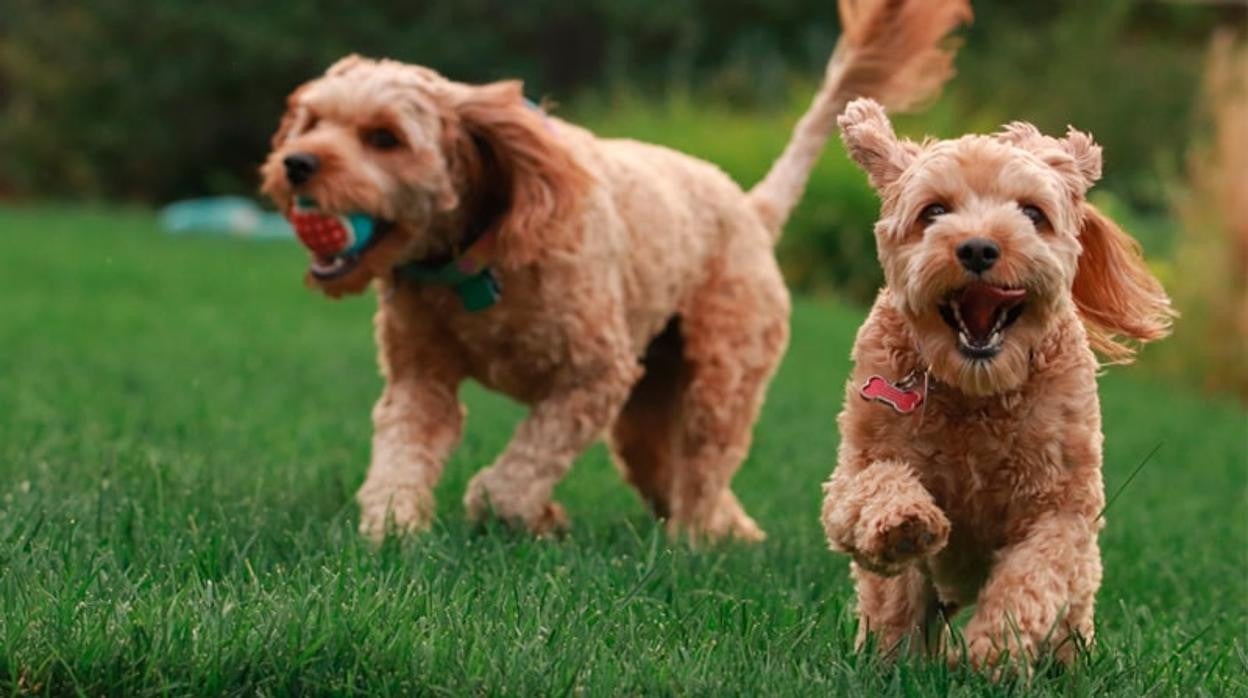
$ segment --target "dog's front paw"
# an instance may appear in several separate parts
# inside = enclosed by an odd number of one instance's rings
[[[547,498],[539,497],[521,487],[514,487],[498,480],[493,470],[488,468],[475,475],[469,483],[464,499],[464,505],[468,517],[471,521],[480,522],[492,516],[515,528],[524,529],[536,536],[548,536],[565,532],[570,525],[563,506]]]
[[[425,488],[410,486],[384,487],[366,483],[357,494],[357,501],[361,510],[359,533],[374,542],[379,542],[391,531],[402,534],[420,532],[428,529],[433,516],[434,504],[432,493]]]
[[[948,666],[955,667],[965,663],[975,670],[986,674],[992,681],[998,681],[1011,676],[1027,679],[1033,674],[1036,657],[1036,648],[1030,640],[1015,633],[1008,638],[1004,637],[997,638],[987,634],[969,632],[963,647],[951,647],[948,654]]]
[[[902,508],[890,509],[868,524],[854,556],[859,565],[875,573],[887,576],[895,575],[913,562],[938,553],[947,543],[951,525],[946,516],[933,502],[918,502]]]

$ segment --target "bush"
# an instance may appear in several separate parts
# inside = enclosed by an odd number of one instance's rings
[[[831,2],[735,0],[729,3],[689,0],[586,0],[577,4],[551,0],[463,0],[306,3],[299,0],[270,0],[264,3],[118,0],[97,0],[82,3],[6,0],[0,20],[0,111],[0,180],[20,194],[44,196],[100,196],[159,201],[186,195],[253,191],[256,169],[289,91],[350,51],[428,64],[459,80],[483,81],[512,76],[526,79],[531,94],[566,97],[577,87],[627,81],[656,84],[670,77],[693,81],[713,66],[780,65],[771,75],[804,56],[822,64],[836,36],[835,5]]]
[[[653,97],[695,86],[699,98],[742,108],[775,108],[791,100],[785,75],[818,76],[837,35],[836,3],[831,0],[531,0],[455,0],[305,3],[298,0],[270,0],[265,3],[117,0],[72,3],[41,0],[5,0],[0,29],[0,188],[31,196],[98,196],[157,201],[194,194],[252,192],[255,171],[288,91],[349,51],[385,56],[430,65],[457,79],[476,81],[521,76],[533,96],[549,95],[567,103],[587,88],[611,92],[625,87]],[[1220,16],[1211,11],[1130,0],[1068,1],[1055,3],[976,3],[978,15],[959,63],[963,75],[954,84],[961,127],[1023,117],[1060,130],[1069,119],[1097,133],[1109,147],[1111,185],[1131,190],[1133,199],[1160,205],[1149,174],[1160,152],[1173,154],[1181,148],[1202,39]]]
[[[960,74],[949,87],[969,121],[996,123],[1021,119],[1033,122],[1046,132],[1063,133],[1069,123],[1094,135],[1106,152],[1105,180],[1099,185],[1121,194],[1131,205],[1162,213],[1167,201],[1159,172],[1177,170],[1191,130],[1192,110],[1197,98],[1204,46],[1211,29],[1221,21],[1243,24],[1244,7],[1224,12],[1133,0],[1069,0],[1064,2],[976,3],[978,31],[972,31],[958,63]]]
[[[606,132],[666,143],[718,163],[746,186],[752,185],[775,158],[822,71],[838,31],[834,0],[453,0],[307,3],[296,0],[270,0],[266,3],[116,0],[73,3],[42,0],[4,0],[0,29],[0,196],[99,197],[155,202],[202,194],[255,193],[256,171],[289,91],[351,50],[430,65],[459,80],[478,81],[520,76],[532,97],[550,96],[569,105],[565,111]],[[1213,25],[1244,20],[1243,6],[1219,11],[1136,0],[978,3],[955,78],[935,110],[900,125],[914,135],[993,130],[1006,120],[1027,119],[1058,133],[1070,122],[1097,135],[1107,152],[1105,186],[1133,209],[1162,213],[1167,203],[1158,172],[1176,171],[1188,137],[1204,39]],[[873,195],[834,144],[816,173],[780,248],[790,280],[803,289],[835,287],[858,299],[868,299],[880,281],[870,230],[877,206]]]

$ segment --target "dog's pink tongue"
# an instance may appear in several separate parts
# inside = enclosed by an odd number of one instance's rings
[[[1027,296],[1024,289],[1007,289],[983,283],[973,283],[964,290],[958,300],[959,309],[962,321],[967,330],[977,339],[984,340],[988,338],[992,330],[999,311],[1007,310],[1021,302]]]

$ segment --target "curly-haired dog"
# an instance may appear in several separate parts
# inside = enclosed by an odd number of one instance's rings
[[[850,554],[857,584],[860,644],[871,634],[886,651],[905,640],[935,652],[940,646],[942,617],[970,604],[978,606],[964,632],[970,660],[978,666],[1053,650],[1065,662],[1075,655],[1076,637],[1092,638],[1094,597],[1102,578],[1097,536],[1103,522],[1102,439],[1093,348],[1116,361],[1130,361],[1133,351],[1123,340],[1153,341],[1167,334],[1173,313],[1162,287],[1148,272],[1135,242],[1083,198],[1101,173],[1101,150],[1089,136],[1071,129],[1063,139],[1044,136],[1029,124],[1013,123],[998,134],[916,144],[896,137],[882,108],[869,100],[857,100],[839,118],[845,144],[883,199],[875,234],[886,282],[852,350],[855,367],[840,421],[839,465],[826,485],[822,520],[833,548]]]
[[[577,456],[605,431],[622,472],[670,527],[699,539],[764,537],[728,487],[747,451],[766,386],[787,344],[789,301],[772,249],[845,102],[864,93],[901,105],[934,92],[950,74],[951,52],[938,46],[945,34],[970,14],[964,0],[844,0],[846,31],[830,64],[824,85],[768,176],[748,194],[714,166],[665,148],[627,140],[602,139],[526,104],[518,81],[475,86],[450,81],[428,68],[348,57],[293,93],[262,172],[264,190],[281,209],[314,216],[311,248],[347,234],[333,221],[363,214],[376,230],[363,248],[345,256],[314,254],[308,281],[330,296],[359,292],[375,281],[380,303],[374,322],[385,389],[373,412],[372,464],[358,496],[363,534],[380,537],[391,520],[401,531],[426,527],[433,511],[432,491],[465,422],[457,387],[468,377],[531,407],[502,456],[472,479],[464,500],[470,517],[492,513],[539,534],[563,526],[564,514],[551,493]]]

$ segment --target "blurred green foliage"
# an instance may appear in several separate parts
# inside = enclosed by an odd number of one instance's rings
[[[1105,149],[1105,178],[1100,186],[1122,195],[1130,205],[1156,211],[1164,210],[1168,201],[1162,188],[1165,176],[1176,171],[1192,131],[1205,49],[1212,29],[1219,24],[1243,25],[1248,4],[1220,8],[1185,3],[1132,0],[1081,2],[976,3],[977,24],[958,63],[959,75],[948,88],[964,113],[985,125],[1020,119],[1035,123],[1046,132],[1063,133],[1069,124],[1093,134]]]
[[[249,191],[287,93],[344,54],[354,52],[430,65],[457,79],[477,82],[511,77],[525,78],[532,94],[565,98],[577,91],[606,84],[690,82],[731,65],[774,66],[769,72],[782,76],[791,64],[811,65],[825,59],[837,35],[835,3],[798,0],[588,0],[572,4],[561,0],[456,0],[371,2],[278,0],[264,2],[175,0],[6,0],[0,6],[0,136],[0,186],[20,194],[119,197],[158,201],[190,194]]]
[[[4,0],[0,14],[0,197],[107,198],[156,203],[190,195],[254,192],[256,172],[289,91],[347,52],[388,56],[433,67],[466,82],[522,77],[530,95],[564,102],[562,112],[604,132],[666,143],[717,162],[748,187],[767,169],[805,103],[838,35],[835,1],[831,0],[458,0],[355,2],[140,0]],[[910,135],[952,135],[1025,118],[1054,133],[1071,124],[1092,132],[1106,148],[1106,188],[1135,211],[1164,211],[1164,184],[1188,143],[1205,39],[1216,25],[1244,23],[1245,6],[1212,7],[1142,0],[980,1],[957,63],[959,73],[934,109],[901,124]],[[833,144],[785,238],[786,271],[800,287],[834,286],[862,299],[873,291],[878,277],[869,230],[874,214],[874,197]]]

